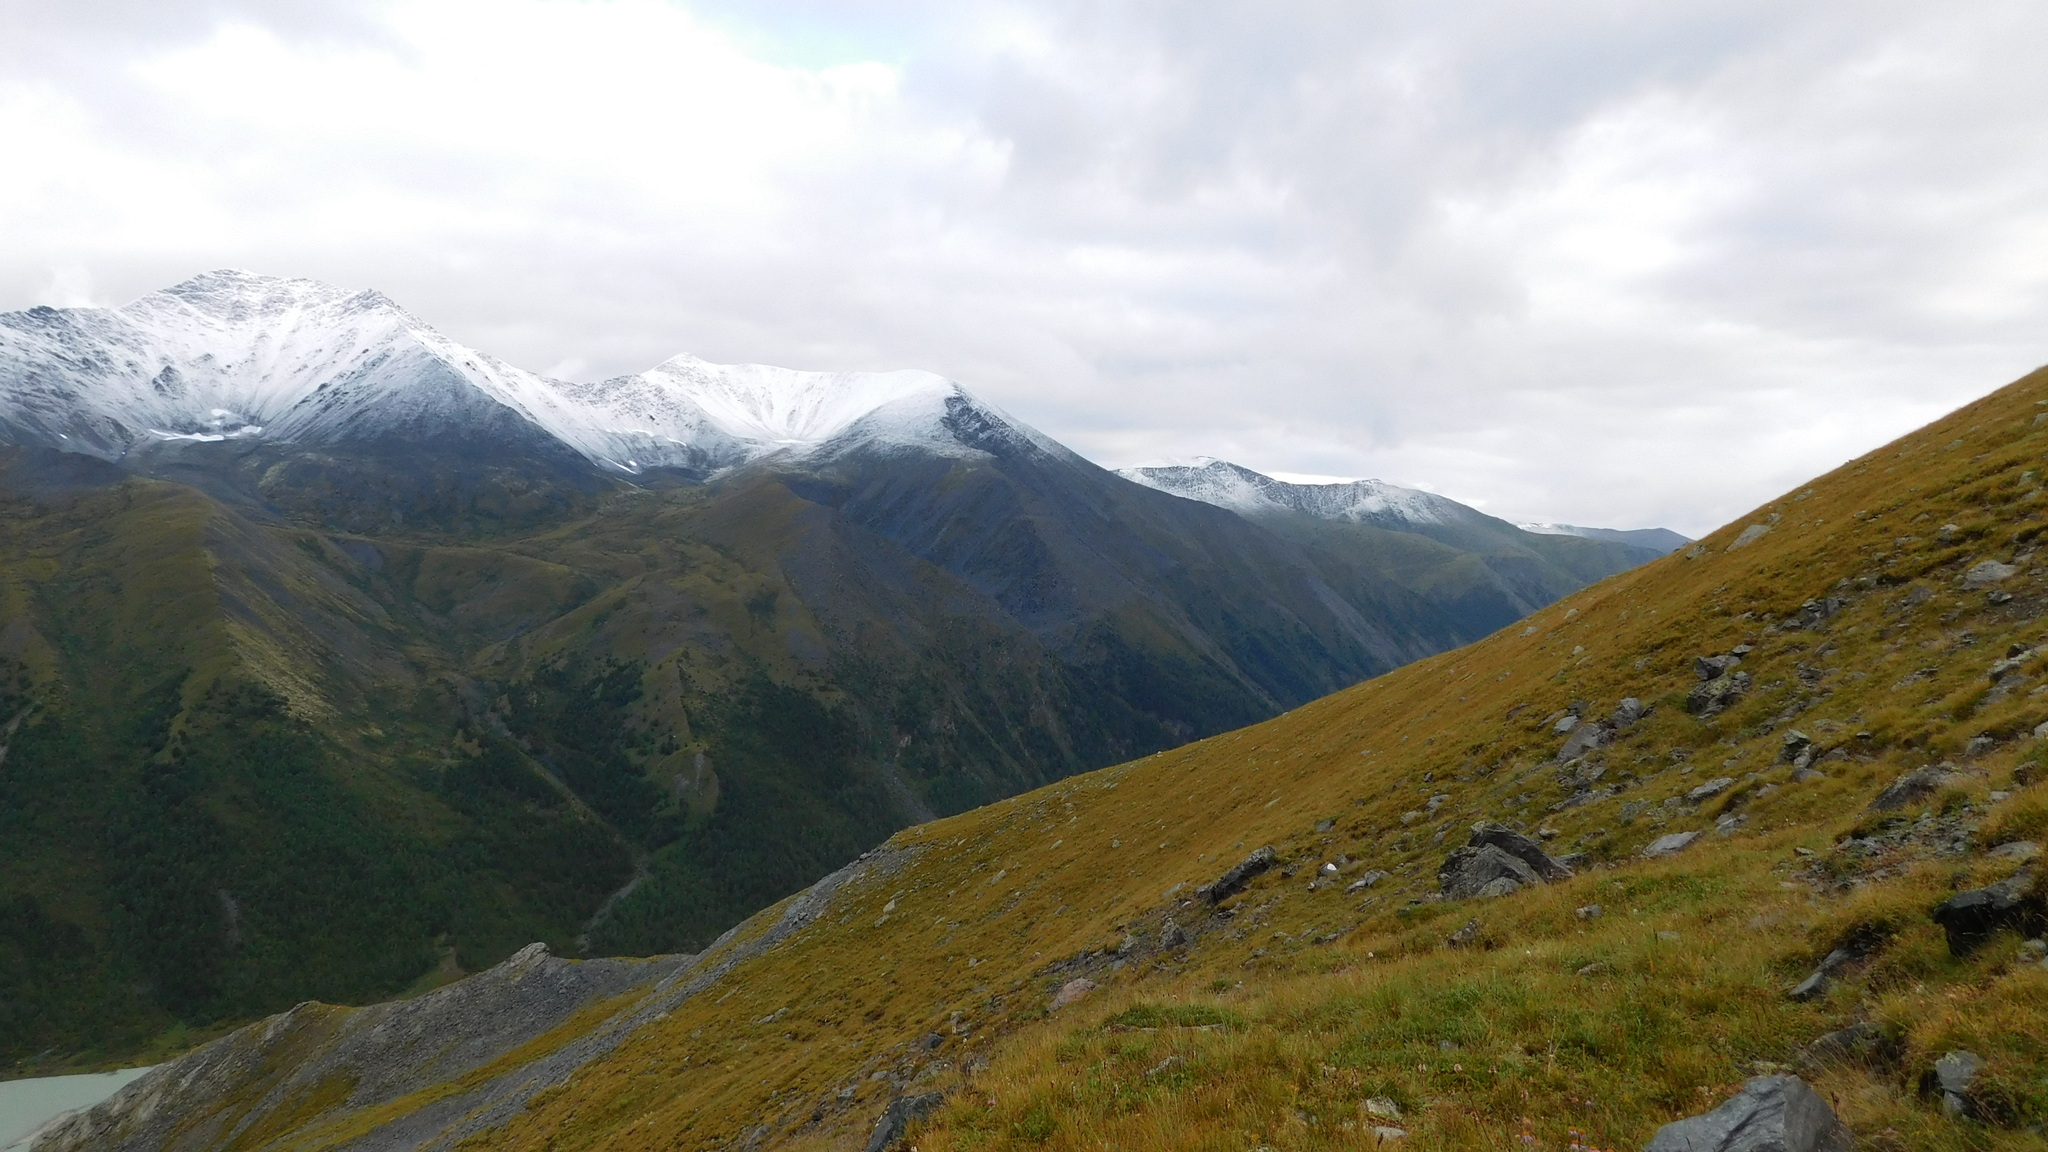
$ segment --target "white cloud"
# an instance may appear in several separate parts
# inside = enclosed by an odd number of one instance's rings
[[[2017,2],[1940,9],[1882,0],[1788,6],[1741,0],[1665,4],[1068,2],[768,0],[729,6],[633,0],[399,0],[377,4],[21,0],[0,28],[0,306],[122,300],[207,267],[234,265],[381,288],[456,337],[526,365],[591,375],[642,368],[678,351],[807,367],[923,367],[946,372],[1105,464],[1202,453],[1302,475],[1384,475],[1524,518],[1703,530],[2034,365],[2048,341],[2048,80],[2032,60],[2048,11]]]

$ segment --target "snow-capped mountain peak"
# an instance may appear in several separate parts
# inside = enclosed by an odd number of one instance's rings
[[[705,473],[774,454],[803,455],[844,450],[855,444],[912,447],[948,454],[976,451],[960,431],[959,413],[972,409],[976,428],[1002,427],[1014,439],[1057,451],[1059,446],[974,399],[954,382],[927,372],[806,372],[760,365],[718,365],[680,355],[644,373],[593,383],[569,383],[531,373],[450,340],[376,291],[349,291],[314,281],[223,270],[198,276],[117,309],[34,309],[0,316],[0,440],[36,442],[117,460],[144,441],[262,438],[313,444],[396,438],[415,443],[482,428],[543,433],[604,467],[632,474],[653,467],[678,467]]]

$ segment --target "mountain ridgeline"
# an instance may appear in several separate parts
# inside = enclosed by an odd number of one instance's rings
[[[547,380],[450,342],[378,294],[215,272],[115,310],[36,308],[0,324],[0,965],[0,1060],[96,1059],[312,998],[353,1003],[482,969],[536,939],[565,954],[689,951],[909,825],[1259,720],[1494,630],[1572,590],[1657,554],[1625,543],[1533,534],[1433,497],[1426,515],[1247,514],[1102,470],[946,380],[925,373],[823,374],[675,359],[647,373],[589,385]]]

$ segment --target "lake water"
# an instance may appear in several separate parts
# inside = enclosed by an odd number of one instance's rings
[[[25,1137],[58,1113],[91,1107],[151,1069],[140,1067],[104,1073],[37,1078],[0,1082],[0,1152],[18,1152]]]

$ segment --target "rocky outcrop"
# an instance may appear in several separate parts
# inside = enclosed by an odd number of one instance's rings
[[[943,1095],[940,1091],[900,1097],[890,1103],[878,1121],[864,1152],[885,1152],[902,1141],[911,1123],[927,1116],[943,1102]]]
[[[578,1070],[611,1052],[642,1027],[724,980],[733,969],[802,932],[831,906],[834,895],[852,881],[887,879],[918,856],[922,848],[883,845],[819,881],[790,900],[731,929],[698,956],[572,961],[555,958],[537,943],[484,972],[411,1000],[354,1008],[307,1003],[216,1040],[154,1070],[95,1107],[44,1131],[32,1152],[196,1152],[234,1146],[262,1147],[312,1125],[358,1119],[366,1129],[348,1143],[352,1152],[441,1152],[511,1120],[539,1093],[566,1083]],[[616,998],[618,1010],[563,1042],[527,1055],[521,1049],[593,1005]],[[432,1086],[456,1084],[461,1088],[380,1121],[365,1119],[382,1106]]]
[[[1687,695],[1687,711],[1703,719],[1719,713],[1747,692],[1751,683],[1750,673],[1736,669],[1749,650],[1747,646],[1740,646],[1726,655],[1695,658],[1695,673],[1699,682]]]
[[[1826,1102],[1797,1076],[1761,1076],[1748,1081],[1737,1095],[1711,1112],[1664,1125],[1645,1148],[1645,1152],[1850,1152],[1855,1139]]]
[[[2026,934],[2036,933],[2048,926],[2048,894],[2044,894],[2031,869],[2021,871],[1995,884],[1957,894],[1943,901],[1932,910],[1931,917],[1944,928],[1951,954],[1965,956],[2002,929],[2013,929]]]
[[[1522,888],[1571,877],[1573,871],[1547,854],[1535,840],[1497,824],[1481,823],[1474,828],[1467,846],[1452,853],[1439,868],[1438,875],[1441,893],[1448,899],[1506,895]]]
[[[367,1109],[474,1070],[550,1030],[593,1002],[656,983],[689,961],[687,955],[638,960],[567,961],[550,955],[543,944],[531,944],[495,967],[412,1000],[349,1009],[310,1002],[214,1041],[138,1080],[107,1101],[47,1131],[34,1145],[36,1152],[145,1152],[223,1148],[293,1109],[295,1101],[319,1097],[342,1085],[341,1110]]]
[[[1215,881],[1197,890],[1212,905],[1220,903],[1243,890],[1252,879],[1275,866],[1278,857],[1274,847],[1267,845],[1255,851],[1245,859],[1225,872]]]
[[[1868,806],[1876,811],[1891,811],[1924,801],[1961,779],[1953,765],[1944,763],[1911,770],[1897,778],[1876,796]]]

